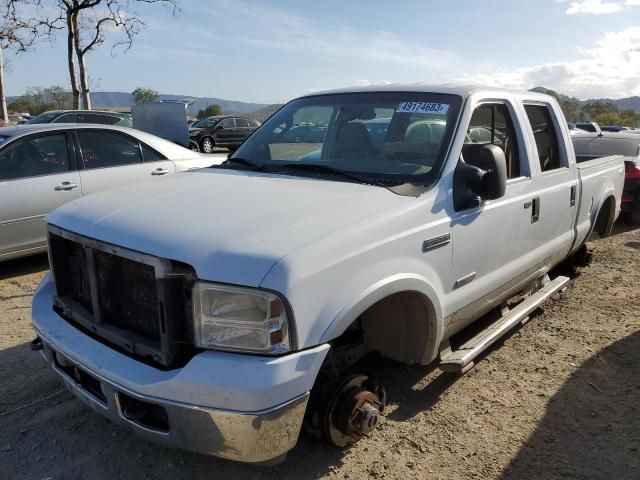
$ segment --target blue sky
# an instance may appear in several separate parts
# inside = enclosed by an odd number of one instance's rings
[[[423,0],[326,0],[313,2],[297,0],[181,0],[182,10],[175,18],[163,8],[139,8],[148,23],[129,52],[112,55],[108,44],[87,57],[94,90],[129,91],[144,85],[164,93],[214,97],[263,103],[280,102],[310,91],[358,84],[395,82],[476,83],[521,88],[541,85],[584,98],[640,95],[640,0],[453,0],[445,1]],[[9,95],[21,94],[28,86],[68,85],[64,35],[52,45],[40,44],[35,51],[20,56],[7,52],[12,67],[6,78]]]

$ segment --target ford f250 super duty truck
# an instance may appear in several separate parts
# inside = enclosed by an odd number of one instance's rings
[[[313,94],[290,101],[262,125],[224,164],[105,192],[68,204],[48,216],[51,274],[44,279],[34,297],[32,315],[37,338],[32,343],[72,392],[96,411],[145,438],[189,450],[245,462],[279,461],[296,443],[302,426],[338,446],[349,445],[375,429],[385,402],[384,388],[371,366],[385,357],[399,362],[425,364],[436,361],[444,371],[466,372],[479,354],[567,284],[568,278],[547,273],[562,262],[578,263],[592,230],[607,236],[619,213],[625,168],[621,157],[597,158],[577,165],[567,124],[555,99],[542,94],[470,87],[438,87],[418,84],[364,87]],[[293,142],[287,131],[300,125],[318,125],[327,130],[322,138]],[[465,327],[483,317],[472,335]]]

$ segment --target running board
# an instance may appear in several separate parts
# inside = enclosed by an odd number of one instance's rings
[[[527,322],[530,314],[555,293],[565,288],[569,281],[569,277],[559,276],[515,307],[507,311],[505,315],[462,345],[459,349],[452,351],[450,347],[440,352],[440,369],[447,372],[465,373],[473,367],[475,358],[518,324]]]

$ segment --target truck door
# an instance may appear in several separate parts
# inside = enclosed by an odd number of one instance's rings
[[[519,111],[511,102],[488,102],[479,104],[474,109],[462,151],[462,157],[474,155],[483,145],[494,144],[503,149],[507,162],[508,181],[505,195],[497,200],[485,201],[483,205],[455,212],[452,217],[453,254],[452,277],[452,301],[454,313],[449,332],[458,331],[483,313],[513,285],[538,268],[538,259],[535,253],[545,239],[537,233],[538,221],[535,217],[539,206],[526,146],[525,133],[521,126]]]
[[[525,102],[526,126],[534,148],[534,163],[537,170],[533,180],[535,186],[536,196],[539,200],[538,217],[535,226],[535,235],[541,239],[537,258],[543,258],[548,265],[552,265],[563,259],[568,253],[574,238],[574,225],[576,220],[577,202],[580,196],[575,163],[570,157],[570,153],[567,148],[571,141],[565,129],[561,129],[558,120],[560,113],[554,111],[551,105],[538,102]]]

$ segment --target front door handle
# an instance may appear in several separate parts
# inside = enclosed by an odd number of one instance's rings
[[[570,206],[575,206],[576,202],[576,185],[572,185],[571,187],[570,196]]]
[[[151,172],[151,176],[152,175],[156,176],[163,175],[170,173],[168,169],[160,168],[158,168]]]
[[[73,189],[79,187],[79,184],[65,181],[66,182],[63,182],[59,185],[55,186],[54,189],[56,191],[68,191]]]
[[[535,197],[532,201],[531,222],[531,223],[535,223],[538,222],[540,214],[540,199],[539,197]]]

